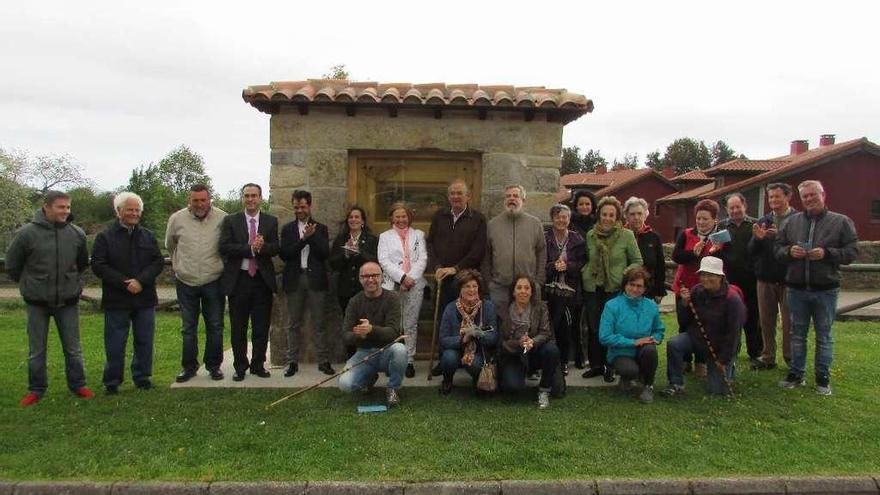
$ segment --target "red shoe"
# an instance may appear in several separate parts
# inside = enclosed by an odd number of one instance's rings
[[[86,400],[93,399],[95,396],[94,392],[87,387],[83,386],[78,389],[74,392],[76,396]]]
[[[35,404],[41,400],[41,396],[34,392],[29,392],[21,399],[20,404],[21,407],[27,407],[31,406]]]

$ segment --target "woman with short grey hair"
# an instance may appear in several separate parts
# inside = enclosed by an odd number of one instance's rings
[[[665,265],[665,257],[662,242],[658,234],[651,229],[646,220],[649,215],[649,207],[647,201],[642,198],[631,197],[624,203],[623,212],[626,222],[625,227],[633,231],[643,260],[643,265],[650,275],[650,281],[643,296],[653,300],[658,304],[666,294],[665,283],[666,270]]]

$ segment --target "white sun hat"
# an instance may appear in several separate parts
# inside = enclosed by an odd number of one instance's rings
[[[704,272],[713,274],[721,276],[725,276],[723,269],[723,261],[719,258],[711,256],[708,256],[701,259],[700,267],[699,268],[698,273]]]

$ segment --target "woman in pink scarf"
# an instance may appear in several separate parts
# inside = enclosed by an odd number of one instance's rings
[[[382,233],[379,238],[378,251],[378,259],[384,273],[383,289],[397,291],[401,302],[401,322],[406,339],[408,362],[406,370],[406,378],[415,377],[415,370],[413,364],[416,348],[418,317],[422,302],[426,282],[423,276],[427,263],[427,253],[424,232],[410,226],[414,217],[414,212],[404,202],[396,202],[391,206],[389,217],[392,228]]]

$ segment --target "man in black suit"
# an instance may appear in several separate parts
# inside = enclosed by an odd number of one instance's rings
[[[298,371],[298,361],[302,326],[305,320],[306,308],[310,308],[312,325],[316,336],[316,347],[319,371],[332,376],[335,372],[330,363],[330,348],[327,329],[324,324],[324,303],[328,287],[328,281],[325,262],[329,254],[329,235],[326,225],[316,222],[311,216],[312,194],[303,190],[294,190],[291,200],[296,219],[282,227],[280,256],[285,263],[282,281],[286,296],[289,319],[288,334],[288,367],[285,373],[286,378],[292,376]]]
[[[225,216],[221,229],[219,250],[224,259],[224,270],[221,281],[223,292],[228,295],[231,326],[231,340],[234,357],[234,381],[244,381],[246,371],[263,378],[271,376],[264,366],[266,357],[273,293],[277,291],[272,257],[278,254],[278,225],[277,218],[260,211],[262,196],[261,186],[250,183],[242,186],[242,201],[246,211]],[[252,355],[249,363],[247,353],[247,330],[249,320],[252,327]]]

